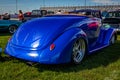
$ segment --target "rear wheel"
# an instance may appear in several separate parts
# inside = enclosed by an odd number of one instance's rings
[[[73,46],[72,55],[72,57],[73,63],[78,64],[80,64],[84,57],[86,52],[86,44],[84,39],[81,38],[76,41],[75,42]]]
[[[17,29],[17,26],[16,25],[13,25],[9,26],[9,30],[8,28],[9,32],[9,33],[13,34]]]

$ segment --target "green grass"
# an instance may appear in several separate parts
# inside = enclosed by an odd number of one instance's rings
[[[2,53],[2,57],[0,60],[0,80],[120,80],[120,35],[118,35],[118,40],[117,40],[115,45],[110,46],[85,58],[81,64],[79,65],[68,64],[58,65],[50,65],[36,64],[32,66],[27,65],[24,61],[19,60],[12,58],[13,59],[6,57],[6,56],[3,51]],[[11,35],[7,34],[0,34],[0,46],[4,49],[7,42]]]

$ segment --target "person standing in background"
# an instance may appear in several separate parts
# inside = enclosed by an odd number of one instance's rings
[[[19,10],[19,12],[18,17],[20,21],[24,21],[24,16],[22,10]]]

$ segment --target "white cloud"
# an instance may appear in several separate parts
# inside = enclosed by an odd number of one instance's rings
[[[96,3],[105,4],[109,4],[118,3],[114,0],[92,0],[92,2]]]

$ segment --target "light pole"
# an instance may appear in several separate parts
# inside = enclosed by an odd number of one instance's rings
[[[85,10],[86,8],[86,0],[85,1]]]
[[[3,11],[1,7],[0,10],[1,11],[0,14],[3,14]]]
[[[16,0],[16,14],[18,10],[18,1]]]
[[[43,0],[43,7],[45,7],[45,0]]]

